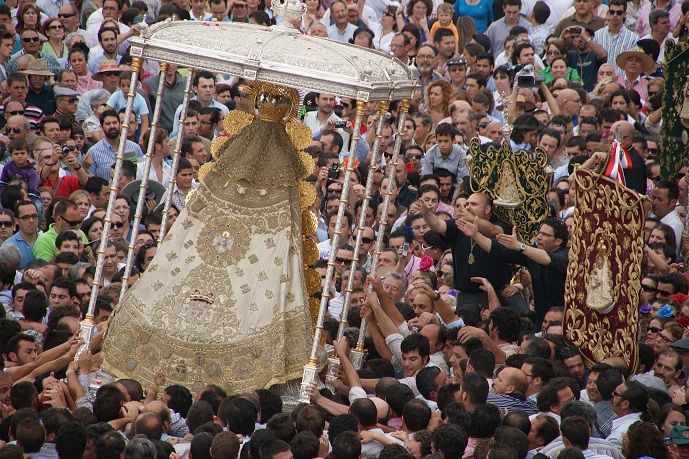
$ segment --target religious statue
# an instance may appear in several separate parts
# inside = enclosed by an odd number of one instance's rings
[[[595,261],[588,278],[586,300],[586,305],[590,308],[602,314],[606,314],[612,310],[615,304],[615,300],[613,294],[613,280],[609,257],[611,253],[611,242],[607,231],[600,238],[596,247],[596,254]]]
[[[498,180],[497,193],[497,198],[492,202],[497,206],[509,208],[515,208],[522,204],[520,203],[518,186],[510,159],[507,159],[502,162],[502,172]]]
[[[204,167],[201,185],[189,201],[141,278],[125,295],[109,325],[103,348],[104,368],[118,377],[133,378],[145,384],[181,384],[198,393],[206,384],[218,384],[230,394],[238,394],[300,378],[311,349],[312,323],[308,306],[311,289],[320,287],[320,277],[304,270],[305,262],[313,263],[313,247],[304,245],[303,235],[316,230],[317,221],[303,212],[315,199],[314,189],[301,181],[313,168],[312,158],[301,150],[309,144],[311,133],[307,126],[293,122],[298,106],[297,90],[257,82],[251,89],[252,113],[234,110],[225,118],[224,125],[227,134],[214,143],[215,162]]]

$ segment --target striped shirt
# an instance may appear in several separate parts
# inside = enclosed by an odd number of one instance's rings
[[[614,66],[617,76],[623,75],[623,70],[617,66],[615,61],[618,56],[623,53],[634,47],[639,39],[638,35],[625,27],[623,26],[615,37],[609,30],[609,27],[605,27],[595,32],[594,41],[604,48],[607,54],[607,63]]]
[[[625,459],[620,452],[610,441],[603,439],[592,437],[589,440],[589,450],[593,451],[595,454],[612,457],[614,459]],[[544,447],[540,452],[552,459],[556,459],[560,452],[564,450],[566,447],[563,443],[562,437],[560,436]]]
[[[509,412],[518,411],[524,411],[528,416],[538,414],[539,411],[536,405],[537,404],[523,395],[515,393],[501,394],[488,393],[487,402],[497,405],[501,410],[505,409]]]
[[[110,182],[111,179],[110,174],[111,167],[115,162],[117,153],[104,138],[92,146],[88,152],[93,162],[92,166],[89,169],[89,174],[101,177]],[[134,151],[137,157],[142,157],[144,155],[139,145],[131,141],[127,140],[126,142],[125,151]]]

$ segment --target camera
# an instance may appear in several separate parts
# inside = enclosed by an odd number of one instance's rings
[[[333,123],[333,127],[337,129],[341,129],[345,128],[346,125],[345,121],[337,121]]]
[[[75,150],[77,148],[74,146],[62,145],[61,150],[62,148],[62,157],[66,156],[67,155],[71,152]]]
[[[571,35],[576,36],[581,35],[582,31],[582,27],[571,27],[570,30]]]
[[[338,177],[338,173],[340,164],[338,163],[333,163],[329,171],[328,172],[328,179],[332,180],[336,180]]]
[[[532,88],[536,86],[536,84],[540,83],[544,81],[543,77],[536,76],[534,72],[533,66],[527,64],[521,71],[517,73],[517,81],[516,86],[519,88]]]

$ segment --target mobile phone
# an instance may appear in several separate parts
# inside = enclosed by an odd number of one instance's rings
[[[328,172],[328,178],[331,180],[336,180],[338,177],[338,173],[340,165],[339,163],[333,163],[329,171]]]
[[[405,242],[403,245],[402,250],[402,255],[406,257],[408,255],[409,249],[409,243]]]
[[[333,123],[333,127],[337,129],[341,129],[345,128],[346,124],[344,121],[337,121]]]

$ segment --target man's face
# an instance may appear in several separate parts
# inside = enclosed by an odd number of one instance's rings
[[[14,49],[14,40],[12,39],[5,39],[1,41],[0,42],[0,55],[3,57],[7,60],[11,57],[13,49]]]
[[[478,194],[473,194],[466,200],[466,207],[467,211],[476,217],[483,219],[487,218],[490,209],[482,195]]]
[[[379,265],[382,266],[388,266],[392,267],[396,266],[395,258],[393,254],[389,251],[383,251],[385,252],[381,252],[379,259]]]
[[[409,45],[404,45],[404,37],[400,36],[393,36],[391,43],[391,50],[394,56],[400,59],[406,59],[409,49]]]
[[[56,102],[57,110],[67,115],[72,116],[75,114],[78,106],[78,98],[74,96],[68,97],[62,97],[56,98]]]
[[[196,142],[192,144],[192,157],[198,161],[201,166],[206,163],[207,152],[205,150],[204,144],[200,142]]]
[[[576,355],[576,356],[566,359],[563,361],[567,367],[569,374],[578,380],[582,380],[585,372],[585,367],[581,355]]]
[[[43,127],[43,135],[51,140],[56,143],[60,142],[59,141],[60,135],[60,130],[58,122],[46,122]]]
[[[198,134],[209,139],[212,139],[214,131],[214,126],[211,120],[211,114],[201,115],[199,113],[198,118],[199,125],[198,126]]]
[[[21,36],[21,43],[25,53],[26,54],[36,55],[38,53],[40,45],[40,39],[36,31],[32,29],[25,29]]]
[[[349,250],[338,249],[336,253],[335,268],[336,272],[340,275],[344,272],[345,268],[351,266],[353,255],[353,251]]]
[[[479,86],[476,79],[472,78],[467,78],[466,80],[465,87],[467,94],[472,97],[477,93],[478,93],[479,87]]]
[[[555,250],[558,246],[558,240],[561,245],[561,240],[555,239],[554,232],[553,228],[548,225],[542,225],[540,230],[537,236],[537,244],[539,249],[546,250]]]
[[[546,150],[547,155],[549,159],[553,157],[556,153],[558,148],[557,139],[548,135],[543,135],[539,141],[539,145]]]
[[[53,309],[63,306],[67,306],[73,303],[73,298],[69,296],[69,291],[65,288],[58,287],[54,285],[51,289],[49,298],[50,306]]]
[[[37,345],[31,341],[23,340],[19,342],[19,348],[16,354],[15,360],[18,365],[24,365],[32,362],[36,359],[37,355]]]
[[[13,81],[10,86],[10,95],[12,100],[16,100],[24,102],[26,98],[28,91],[28,87],[26,82],[22,81]]]
[[[509,383],[503,369],[493,381],[492,384],[493,392],[497,394],[502,394],[509,393],[513,391],[513,386]]]
[[[77,292],[82,298],[82,306],[88,305],[90,301],[91,293],[91,287],[90,287],[86,284],[82,283],[78,283],[77,286]]]
[[[437,43],[437,47],[439,48],[439,54],[446,58],[452,56],[455,50],[455,42],[453,36],[447,36],[442,38],[440,43]]]
[[[12,304],[12,308],[18,312],[23,312],[23,303],[28,290],[20,289],[18,290],[17,290],[13,298]]]
[[[586,390],[590,400],[595,403],[602,401],[601,395],[597,388],[596,381],[598,379],[599,373],[597,372],[591,372],[588,376],[586,384]]]
[[[426,359],[423,359],[420,355],[418,349],[413,350],[402,354],[402,365],[405,375],[405,376],[409,377],[413,376],[426,365]]]
[[[103,19],[111,18],[117,20],[119,19],[119,7],[117,2],[113,0],[106,0],[103,4],[102,9]]]
[[[334,150],[334,148],[340,148],[335,145],[334,144],[334,136],[331,134],[326,134],[321,137],[321,142],[323,146],[323,151],[326,153],[330,153],[339,154],[339,151]]]
[[[574,3],[575,12],[580,16],[586,16],[591,12],[592,4],[591,0],[576,0]]]
[[[210,8],[213,16],[213,19],[220,22],[224,21],[226,8],[224,4],[216,4],[212,3]]]
[[[389,127],[384,127],[382,133],[382,137],[380,141],[380,150],[383,151],[392,143],[392,129]]]
[[[76,91],[78,82],[77,81],[77,77],[75,73],[70,71],[65,71],[62,75],[62,79],[59,84],[62,86]]]
[[[557,392],[558,396],[558,402],[557,406],[551,407],[551,411],[556,414],[560,413],[563,406],[571,401],[575,400],[574,395],[571,388],[567,387],[562,389]]]
[[[657,286],[658,291],[657,294],[657,298],[662,299],[670,299],[670,297],[676,293],[673,284],[660,281]]]
[[[210,104],[215,94],[215,80],[210,78],[206,78],[200,77],[197,86],[194,86],[194,90],[197,96],[197,99],[204,105]]]
[[[38,214],[36,208],[33,204],[27,204],[18,207],[18,214],[15,220],[21,232],[26,235],[31,235],[36,233],[38,222]]]
[[[652,202],[652,210],[655,215],[659,218],[663,218],[674,209],[676,204],[676,200],[668,198],[669,189],[665,188],[657,188],[653,191]]]
[[[68,208],[65,213],[64,217],[60,217],[60,231],[64,230],[69,228],[78,229],[82,222],[82,218],[78,208]]]
[[[625,62],[624,67],[625,72],[632,76],[636,76],[640,75],[643,69],[643,63],[642,59],[636,56],[631,56],[627,58],[626,64]]]
[[[116,250],[114,246],[106,247],[105,254],[105,260],[103,266],[103,270],[105,275],[111,277],[117,272],[118,261],[117,254]]]
[[[329,115],[332,113],[335,101],[334,95],[321,93],[316,100],[316,101],[319,112],[324,115]]]
[[[13,383],[12,378],[7,377],[0,381],[0,402],[6,406],[10,406],[10,390]]]
[[[484,75],[488,79],[491,75],[492,71],[492,67],[488,59],[477,59],[475,66],[475,70],[480,73]],[[515,8],[518,10],[518,7],[507,7],[510,8]],[[518,17],[518,11],[517,15]]]
[[[623,6],[613,5],[609,5],[608,15],[607,19],[608,19],[609,24],[616,28],[623,24],[626,18],[626,11]]]
[[[331,5],[331,16],[334,20],[336,24],[342,26],[348,22],[347,14],[347,9],[344,3],[340,2]]]
[[[107,321],[111,315],[111,312],[109,311],[104,310],[100,310],[98,315],[94,318],[94,322],[96,326],[97,326],[103,323],[107,322]]]
[[[418,72],[423,75],[427,75],[432,72],[436,55],[431,47],[423,46],[417,53],[416,60]]]
[[[101,32],[101,39],[100,44],[104,51],[107,56],[114,56],[117,51],[117,37],[114,31],[109,30]]]
[[[59,8],[58,17],[66,32],[70,33],[76,31],[79,18],[78,13],[75,13],[73,7],[70,5],[65,5]]]
[[[440,195],[442,200],[446,200],[449,198],[452,188],[453,183],[451,175],[444,177],[439,177],[440,185],[439,189],[440,191]]]
[[[664,355],[659,356],[653,369],[655,376],[659,377],[668,387],[674,383],[674,379],[678,376],[679,371],[675,369],[677,363],[676,359],[670,356]]]
[[[518,64],[524,65],[529,64],[533,65],[535,61],[534,49],[529,47],[521,49],[518,59]]]
[[[113,213],[111,217],[112,222],[110,229],[109,236],[112,240],[119,241],[123,240],[123,235],[124,227],[123,220],[121,216],[115,213]]]
[[[112,116],[107,116],[103,121],[103,131],[106,137],[110,140],[114,140],[119,139],[120,127],[120,122],[118,117]]]
[[[412,301],[412,307],[416,315],[416,317],[420,317],[421,314],[425,312],[434,313],[435,311],[433,303],[431,299],[427,295],[422,293],[417,293],[414,297]]]
[[[360,288],[363,286],[361,278],[361,273],[357,270],[354,275],[354,278],[352,287],[353,289]],[[343,273],[341,280],[342,290],[347,286],[351,272],[352,271],[348,270]]]
[[[668,17],[658,18],[658,22],[654,25],[651,25],[651,30],[654,35],[665,37],[670,31],[671,26],[670,21]]]
[[[61,247],[57,248],[56,253],[73,253],[78,255],[79,251],[79,242],[77,241],[71,240],[67,240],[62,242]]]
[[[503,9],[505,16],[505,20],[509,26],[513,26],[518,25],[519,19],[520,7],[515,5],[503,5]]]
[[[109,188],[105,185],[103,185],[98,193],[96,194],[91,193],[90,195],[93,206],[97,208],[106,208],[109,197],[110,192]]]
[[[403,281],[401,280],[390,277],[386,277],[383,283],[383,289],[393,301],[400,301],[404,298]],[[393,265],[392,263],[390,266],[394,266],[394,257],[391,256]]]

